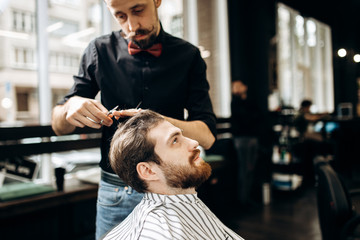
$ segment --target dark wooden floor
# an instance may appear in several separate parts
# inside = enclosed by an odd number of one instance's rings
[[[248,206],[240,208],[233,212],[232,216],[228,215],[225,222],[226,225],[238,233],[239,235],[248,240],[321,240],[321,236],[316,203],[316,187],[304,187],[293,192],[284,192],[277,190],[272,190],[272,200],[270,204],[265,206],[259,203],[254,203]]]

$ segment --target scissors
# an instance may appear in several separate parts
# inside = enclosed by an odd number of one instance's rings
[[[141,100],[135,108],[136,109],[138,109],[140,106],[142,102]]]
[[[106,116],[110,116],[109,115],[114,113],[114,112],[118,110],[119,106],[118,104],[117,106],[107,112]],[[142,102],[141,100],[135,108],[136,109],[138,109],[140,106]],[[102,120],[98,123],[101,124],[101,126],[104,120]]]
[[[109,116],[111,114],[112,114],[116,111],[117,111],[119,106],[118,105],[109,111],[108,112],[106,115]]]
[[[113,114],[117,109],[118,111],[118,106],[119,108],[118,104],[117,106],[107,112],[106,116],[110,116],[108,115]],[[104,121],[105,120],[101,120],[98,124],[102,125]]]

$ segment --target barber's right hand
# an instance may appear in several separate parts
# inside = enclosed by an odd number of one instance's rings
[[[82,128],[86,126],[93,128],[99,129],[102,125],[109,126],[113,125],[113,121],[107,114],[108,110],[97,100],[76,96],[72,97],[65,103],[66,107],[66,120],[71,124],[77,127],[81,127]]]

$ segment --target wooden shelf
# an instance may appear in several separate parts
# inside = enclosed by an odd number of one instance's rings
[[[96,199],[97,195],[98,185],[92,184],[83,183],[76,179],[66,179],[65,184],[64,191],[60,192],[55,192],[38,195],[15,200],[10,201],[6,202],[0,202],[0,221],[7,218],[34,212],[46,209],[54,208],[62,205],[71,204],[83,201],[92,199]]]

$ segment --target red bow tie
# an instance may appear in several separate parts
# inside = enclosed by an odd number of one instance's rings
[[[133,55],[143,51],[145,51],[151,54],[156,57],[159,57],[161,55],[162,49],[162,44],[160,43],[155,44],[151,46],[152,47],[146,49],[142,49],[131,41],[130,41],[128,45],[128,51],[130,55]]]

